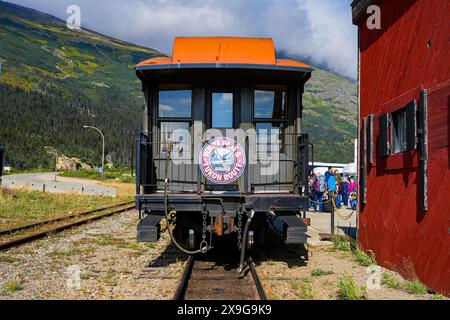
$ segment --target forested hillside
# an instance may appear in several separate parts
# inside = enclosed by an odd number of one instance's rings
[[[0,54],[2,65],[2,72],[0,80],[0,144],[8,148],[7,163],[18,169],[48,167],[52,160],[45,152],[44,146],[53,146],[63,153],[88,159],[94,162],[100,162],[101,146],[101,136],[95,131],[83,129],[82,125],[93,125],[98,127],[104,132],[106,139],[106,152],[117,164],[130,164],[131,146],[136,131],[140,128],[144,102],[141,91],[141,85],[132,68],[137,62],[161,54],[156,51],[106,37],[91,31],[70,31],[63,22],[51,16],[36,11],[0,1]]]
[[[107,153],[116,164],[129,164],[135,132],[140,129],[144,102],[141,91],[141,85],[132,68],[137,62],[162,54],[157,51],[110,38],[88,30],[74,31],[67,29],[64,22],[54,17],[36,11],[0,1],[0,54],[1,64],[0,87],[0,144],[8,148],[7,163],[15,168],[26,169],[51,167],[52,159],[45,153],[44,146],[52,146],[67,155],[80,157],[93,162],[100,162],[101,142],[98,132],[82,129],[82,125],[95,125],[105,133]],[[312,142],[316,145],[316,160],[325,161],[351,162],[353,158],[352,140],[356,135],[356,84],[329,72],[316,70],[308,86],[305,95],[305,114],[304,127],[310,134]]]

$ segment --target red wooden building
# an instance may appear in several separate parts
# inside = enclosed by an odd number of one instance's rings
[[[359,241],[364,250],[373,251],[379,264],[396,271],[408,278],[417,278],[433,290],[450,295],[450,124],[450,61],[449,57],[450,37],[450,0],[355,0],[352,4],[354,25],[358,25],[359,64],[360,166],[360,182]],[[372,29],[376,9],[375,4],[380,10],[381,29]]]

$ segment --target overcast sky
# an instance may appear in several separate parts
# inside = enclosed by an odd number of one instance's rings
[[[68,16],[66,10],[69,5],[76,4],[81,8],[81,18],[82,26],[112,37],[153,48],[171,54],[174,36],[252,36],[273,38],[277,49],[306,57],[314,63],[324,65],[332,70],[351,78],[356,78],[356,29],[351,22],[351,0],[94,0],[8,0],[8,1],[45,12],[66,20]]]

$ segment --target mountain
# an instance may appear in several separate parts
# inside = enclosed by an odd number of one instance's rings
[[[5,2],[0,1],[0,144],[8,148],[7,163],[17,168],[47,168],[52,166],[52,158],[45,153],[44,146],[51,146],[68,155],[96,162],[100,162],[101,146],[99,134],[92,130],[82,129],[83,125],[98,126],[105,134],[107,153],[116,164],[129,164],[131,160],[131,150],[135,132],[141,127],[144,102],[140,82],[131,68],[139,61],[164,54],[158,51],[111,38],[89,30],[72,31],[67,28],[65,22],[44,13]],[[356,115],[356,84],[327,71],[316,70],[305,94],[305,128],[311,133],[311,139],[316,145],[316,160],[351,162],[353,158],[353,148],[350,141],[355,137]]]
[[[313,73],[311,79],[307,82],[303,99],[304,110],[302,123],[304,132],[309,133],[310,140],[314,145],[315,161],[345,163],[351,163],[354,159],[354,141],[357,137],[357,87],[356,82],[342,77],[332,72],[316,69]]]
[[[43,148],[49,145],[68,155],[72,155],[99,162],[101,151],[100,135],[92,130],[82,129],[83,124],[97,126],[104,132],[107,146],[106,153],[112,157],[114,163],[130,164],[131,144],[141,124],[142,109],[145,104],[141,90],[141,85],[132,68],[139,61],[161,55],[158,51],[113,39],[89,30],[71,31],[66,27],[66,23],[50,15],[5,2],[0,2],[0,54],[2,66],[2,72],[0,80],[0,144],[4,144],[8,149],[6,162],[17,168],[51,167],[52,161]]]
[[[310,79],[306,84],[303,99],[303,131],[309,133],[309,139],[314,145],[315,161],[326,162],[349,163],[353,162],[354,158],[354,141],[357,137],[357,85],[356,81],[335,73],[329,70],[323,69],[323,66],[316,66],[309,60],[297,55],[288,54],[281,51],[276,53],[279,58],[288,58],[298,60],[313,66],[314,70]]]

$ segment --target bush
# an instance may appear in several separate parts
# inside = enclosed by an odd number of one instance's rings
[[[320,268],[318,268],[314,269],[311,273],[311,275],[316,277],[328,275],[334,274],[334,272],[329,270],[324,270]]]
[[[390,288],[393,289],[401,289],[402,287],[402,286],[394,277],[394,276],[386,272],[383,272],[382,277],[381,284],[385,285]]]
[[[367,297],[367,292],[365,287],[360,287],[359,289],[356,285],[354,280],[352,276],[351,276],[346,273],[339,278],[337,286],[338,288],[338,296],[340,299],[347,300],[357,300],[366,299]]]
[[[22,283],[18,280],[12,280],[5,283],[3,289],[3,293],[6,295],[8,295],[12,293],[23,289]]]
[[[359,249],[357,249],[354,254],[355,254],[355,259],[361,266],[365,266],[367,267],[373,264],[375,264],[375,260],[373,256],[374,255],[369,254],[369,255]]]
[[[405,282],[403,286],[403,287],[408,293],[415,294],[424,294],[428,293],[428,288],[418,280],[416,279],[414,280],[410,280]]]
[[[351,250],[350,242],[343,238],[338,236],[336,236],[332,238],[332,243],[333,241],[334,248],[341,251],[350,252]]]

